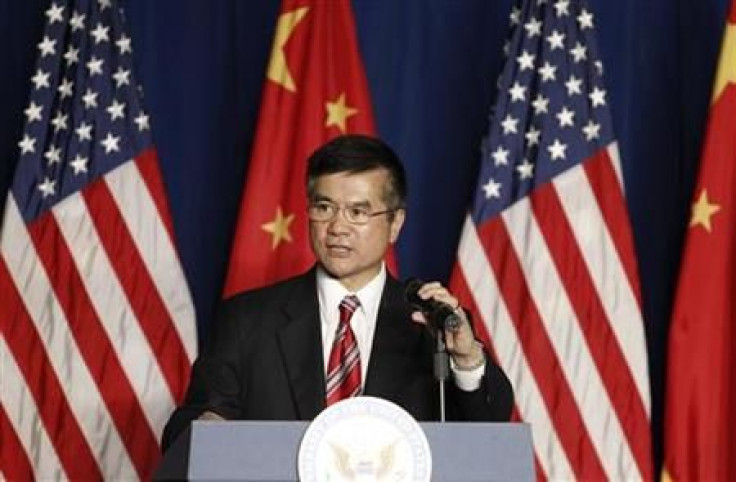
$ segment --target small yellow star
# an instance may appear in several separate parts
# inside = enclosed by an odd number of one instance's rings
[[[690,228],[701,224],[709,233],[711,230],[711,216],[722,208],[716,204],[710,204],[708,198],[707,190],[703,189],[701,192],[697,202],[693,203],[690,224]]]
[[[712,103],[718,100],[718,99],[728,83],[732,83],[736,84],[736,24],[730,23],[726,26],[724,37],[722,42],[721,51],[714,88]]]
[[[329,127],[336,124],[342,133],[345,133],[346,129],[346,122],[347,118],[358,113],[358,109],[346,105],[345,100],[345,94],[343,91],[334,102],[326,102],[327,118],[325,123],[325,127]]]
[[[284,217],[281,207],[278,206],[275,219],[268,223],[262,225],[263,230],[272,234],[272,249],[275,250],[282,240],[290,242],[293,240],[289,231],[289,226],[294,218],[294,213],[287,215],[289,216]]]

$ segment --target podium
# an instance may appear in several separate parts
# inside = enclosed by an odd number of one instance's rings
[[[297,456],[301,440],[310,422],[229,421],[225,422],[196,421],[168,450],[154,476],[154,480],[230,480],[253,481],[297,481]],[[520,423],[449,423],[419,423],[428,439],[432,454],[432,481],[531,481],[535,479],[530,427]]]

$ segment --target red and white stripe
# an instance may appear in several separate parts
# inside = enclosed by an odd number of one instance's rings
[[[639,480],[652,478],[650,447],[650,394],[644,328],[639,299],[636,265],[621,179],[616,144],[557,177],[507,209],[498,217],[476,227],[469,216],[466,220],[458,253],[457,269],[451,284],[474,311],[480,333],[485,337],[514,385],[518,416],[531,424],[539,475],[550,480]]]
[[[0,319],[3,337],[0,349],[3,376],[0,397],[3,409],[0,420],[12,427],[17,443],[4,444],[0,450],[4,468],[14,455],[26,461],[35,479],[115,478],[149,478],[159,459],[159,441],[163,425],[186,389],[190,367],[197,350],[194,310],[174,245],[155,152],[148,151],[66,199],[26,227],[11,192],[8,197],[0,238]]]

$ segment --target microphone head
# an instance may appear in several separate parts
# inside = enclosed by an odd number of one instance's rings
[[[405,297],[408,302],[412,304],[421,304],[423,300],[418,296],[418,292],[421,287],[424,283],[423,281],[415,277],[409,277],[404,283],[404,287]]]
[[[454,331],[459,328],[461,321],[459,317],[450,306],[432,299],[426,300],[419,297],[418,290],[426,283],[419,278],[411,277],[404,282],[405,297],[407,301],[414,309],[423,313],[427,319],[429,325],[437,329],[447,329]]]

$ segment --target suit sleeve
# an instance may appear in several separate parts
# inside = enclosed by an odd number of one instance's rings
[[[196,419],[205,411],[211,411],[227,419],[237,419],[240,413],[240,400],[244,389],[241,385],[239,374],[240,358],[240,347],[243,336],[241,323],[238,315],[240,302],[236,300],[225,304],[215,317],[214,332],[206,346],[195,361],[184,403],[176,409],[165,426],[162,438],[162,447],[165,451],[186,429]]]
[[[510,382],[502,370],[486,355],[486,367],[479,388],[473,391],[463,391],[453,384],[448,384],[448,397],[452,402],[451,406],[452,412],[448,414],[448,418],[459,421],[478,421],[501,422],[509,421],[514,400],[512,387]]]
[[[455,419],[461,421],[476,421],[505,422],[510,420],[514,399],[513,388],[508,378],[501,368],[495,363],[484,347],[484,355],[486,360],[485,369],[478,388],[473,391],[463,391],[454,384],[451,384],[451,393],[455,403],[456,412]],[[475,326],[472,320],[472,314],[466,311],[466,315],[471,322],[471,327]]]

